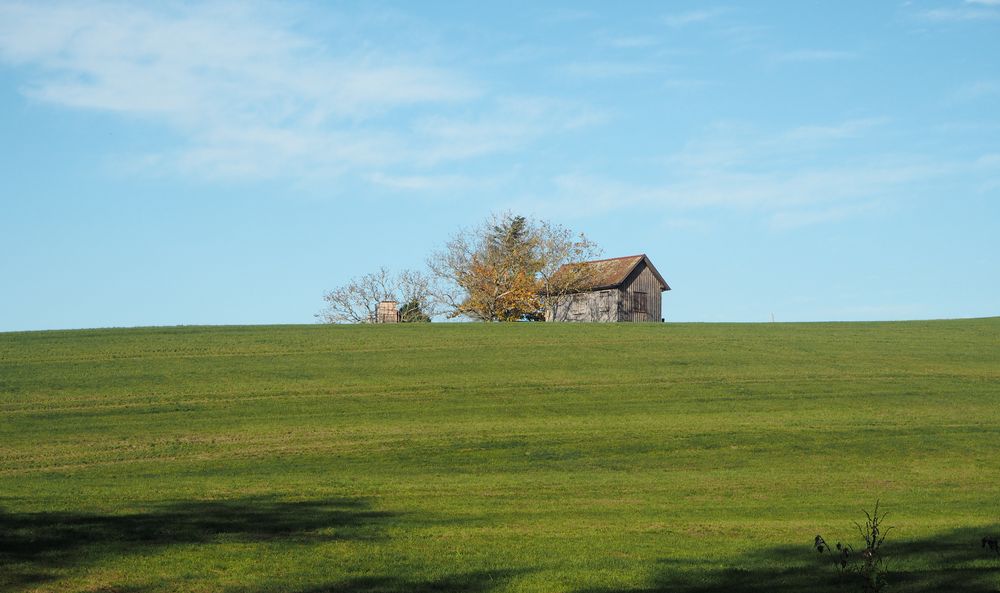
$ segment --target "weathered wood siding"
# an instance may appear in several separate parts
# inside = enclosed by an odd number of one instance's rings
[[[546,313],[546,321],[573,322],[614,322],[618,320],[619,313],[620,291],[616,289],[610,289],[567,295],[559,299],[553,310],[549,309]]]
[[[632,272],[623,284],[620,293],[618,321],[626,322],[658,322],[662,319],[661,300],[661,285],[646,265],[642,263]],[[645,307],[640,306],[644,303]]]

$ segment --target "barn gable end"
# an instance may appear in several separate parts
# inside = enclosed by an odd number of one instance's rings
[[[618,321],[647,322],[657,322],[661,320],[662,309],[661,304],[662,285],[646,264],[639,264],[621,286],[621,293],[622,307],[620,307]]]

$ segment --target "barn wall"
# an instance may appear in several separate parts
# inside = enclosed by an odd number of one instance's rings
[[[569,295],[560,298],[554,312],[551,308],[546,314],[546,321],[573,322],[613,322],[617,320],[619,301],[619,290],[607,290],[581,293]]]
[[[622,285],[618,321],[641,322],[658,322],[662,319],[661,290],[661,285],[646,265],[642,263],[630,275]],[[634,310],[635,298],[635,293],[645,293],[646,307],[645,312]]]

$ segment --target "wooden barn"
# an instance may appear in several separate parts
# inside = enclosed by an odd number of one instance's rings
[[[659,322],[663,320],[661,301],[661,293],[671,289],[645,254],[631,256],[591,261],[564,266],[556,273],[557,277],[571,274],[581,279],[581,283],[565,294],[550,298],[551,305],[546,312],[546,321],[569,322]]]

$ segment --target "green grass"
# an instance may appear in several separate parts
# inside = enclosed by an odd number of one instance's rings
[[[1000,591],[1000,560],[979,547],[981,536],[1000,533],[1000,318],[956,321],[823,324],[500,325],[207,327],[0,333],[0,591],[291,591],[296,593],[411,591],[853,591],[856,584],[841,577],[811,549],[813,535],[858,544],[854,522],[880,498],[893,527],[885,544],[891,591]]]

